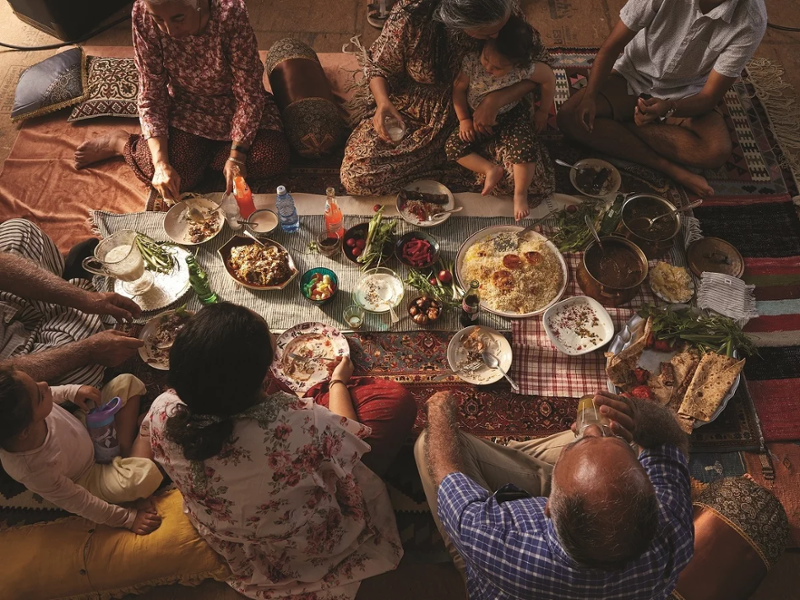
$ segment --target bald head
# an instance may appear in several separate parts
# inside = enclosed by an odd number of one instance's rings
[[[555,467],[552,478],[552,489],[547,509],[562,544],[573,559],[586,566],[614,568],[638,556],[647,549],[655,533],[658,507],[653,486],[630,446],[620,438],[599,436],[588,430],[584,437],[565,447]]]

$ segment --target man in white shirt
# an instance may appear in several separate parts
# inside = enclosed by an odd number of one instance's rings
[[[586,88],[571,97],[558,112],[558,126],[565,135],[608,154],[645,165],[663,172],[700,197],[715,193],[707,180],[689,169],[715,169],[723,165],[731,151],[731,141],[722,115],[715,109],[756,50],[766,30],[767,16],[763,0],[629,0],[620,13],[620,20],[598,52]]]

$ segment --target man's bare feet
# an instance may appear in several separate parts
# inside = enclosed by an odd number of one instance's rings
[[[494,189],[504,176],[504,168],[500,165],[494,165],[486,174],[484,187],[481,193],[485,196],[491,194]]]
[[[703,176],[694,173],[680,166],[677,166],[668,173],[668,174],[679,183],[685,187],[691,192],[703,198],[714,195],[714,190]]]
[[[80,145],[77,149],[74,156],[75,164],[76,169],[81,169],[100,161],[109,158],[122,155],[129,136],[127,132],[119,130],[110,134],[99,136]]]
[[[528,205],[527,190],[524,192],[514,194],[514,217],[516,221],[518,221],[529,216],[530,210]]]

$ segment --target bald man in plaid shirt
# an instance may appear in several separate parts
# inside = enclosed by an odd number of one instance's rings
[[[611,423],[607,426],[588,425],[579,435],[569,431],[543,440],[500,446],[457,431],[455,400],[447,393],[437,393],[428,400],[428,426],[415,447],[415,455],[429,503],[454,561],[465,576],[470,599],[555,599],[652,600],[666,598],[676,585],[678,575],[692,558],[694,535],[688,464],[688,439],[671,412],[655,403],[602,393],[594,395],[595,404]],[[636,443],[638,456],[630,443]]]

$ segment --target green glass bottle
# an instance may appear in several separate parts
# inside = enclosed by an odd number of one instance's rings
[[[211,289],[207,274],[199,265],[192,255],[186,257],[186,263],[189,269],[189,279],[191,287],[197,295],[202,304],[212,304],[218,302],[218,298],[215,292]]]

